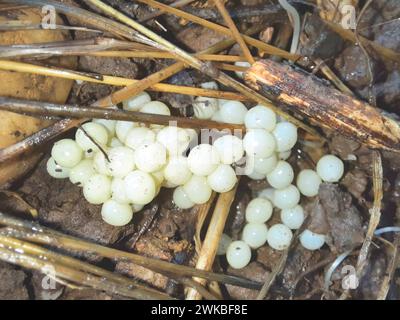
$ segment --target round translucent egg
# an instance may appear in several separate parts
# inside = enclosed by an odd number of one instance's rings
[[[46,166],[48,174],[54,178],[59,179],[63,179],[68,178],[70,173],[70,169],[65,167],[63,167],[56,163],[54,159],[51,156],[48,160]]]
[[[203,176],[193,175],[192,176],[188,182],[184,185],[183,184],[183,189],[190,199],[193,202],[197,204],[202,204],[206,202],[210,199],[212,192],[212,190],[207,182],[207,178]]]
[[[139,111],[143,106],[145,104],[151,101],[151,97],[148,93],[143,91],[135,96],[123,102],[123,109],[129,111]]]
[[[299,190],[303,195],[310,197],[316,196],[318,193],[319,187],[322,181],[316,171],[309,169],[304,169],[298,174],[296,183]]]
[[[243,229],[242,234],[242,240],[247,244],[253,249],[256,249],[264,245],[267,240],[268,231],[267,226],[263,223],[247,223]]]
[[[258,197],[260,198],[255,198],[250,201],[246,208],[245,217],[246,217],[246,221],[252,223],[264,223],[268,221],[271,217],[273,212],[273,207],[270,201],[266,199],[262,198]]]
[[[160,101],[151,101],[146,103],[141,107],[140,112],[153,114],[166,115],[171,115],[171,114],[170,110],[166,104]]]
[[[102,146],[106,146],[109,140],[108,130],[102,124],[91,122],[89,122],[82,125],[83,130],[79,128],[76,132],[75,138],[76,142],[81,148],[81,149],[86,151],[91,150],[95,152],[99,150],[98,145]]]
[[[315,233],[307,229],[305,230],[304,230],[300,236],[300,242],[303,247],[309,250],[317,250],[321,248],[324,245],[325,241],[325,235]]]
[[[236,185],[237,179],[234,169],[230,166],[226,164],[221,164],[207,177],[207,181],[212,190],[216,192],[222,193],[230,191]]]
[[[275,153],[270,156],[271,157],[264,158],[256,157],[251,155],[247,155],[246,158],[246,168],[250,173],[255,172],[265,175],[271,172],[276,166],[278,162],[278,160],[276,155]]]
[[[217,150],[214,146],[207,144],[200,144],[191,150],[188,156],[188,165],[190,169],[195,175],[202,176],[206,176],[212,173],[217,167],[220,162],[219,154]]]
[[[265,188],[258,193],[258,197],[261,198],[269,200],[272,204],[273,202],[273,201],[275,190],[274,188]]]
[[[182,155],[182,153],[186,151],[189,146],[191,140],[191,136],[189,134],[187,130],[180,128],[172,126],[168,126],[161,129],[157,134],[156,140],[160,143],[167,149],[169,156],[175,156]]]
[[[226,123],[238,124],[242,124],[244,123],[244,119],[248,109],[247,109],[245,105],[239,101],[229,101],[225,103],[221,105],[220,104],[219,110],[222,121]]]
[[[282,223],[284,224],[291,229],[299,229],[303,223],[305,218],[303,208],[299,205],[297,205],[292,208],[286,209],[281,210],[281,214],[280,215]]]
[[[135,168],[135,152],[130,148],[123,146],[118,147],[110,148],[107,153],[109,161],[107,164],[110,172],[112,176],[121,178],[124,177]]]
[[[273,131],[273,134],[276,140],[276,148],[278,152],[282,152],[290,150],[296,144],[297,140],[297,127],[291,123],[289,122],[279,122]]]
[[[274,195],[274,205],[280,209],[287,209],[292,208],[298,204],[300,200],[300,193],[298,189],[294,185],[290,185],[282,189],[279,189],[275,190]]]
[[[245,125],[247,129],[264,129],[270,132],[275,128],[276,122],[276,114],[272,110],[267,107],[261,105],[257,105],[248,111],[245,116]]]
[[[144,127],[134,127],[128,132],[126,136],[125,141],[126,146],[127,146],[135,150],[136,149],[143,144],[146,143],[148,144],[154,142],[156,139],[156,134],[151,129]]]
[[[264,158],[270,157],[274,152],[276,145],[275,140],[272,134],[263,129],[250,129],[246,134],[243,140],[244,151],[245,150],[247,154],[257,157]]]
[[[125,188],[124,180],[121,178],[113,178],[111,183],[111,187],[112,199],[120,203],[127,204],[129,204],[131,201],[127,198]]]
[[[107,130],[109,138],[109,139],[115,136],[116,125],[117,121],[116,120],[98,119],[93,119],[92,121],[93,123],[97,123],[104,126]]]
[[[145,143],[139,146],[135,151],[135,155],[134,157],[137,168],[145,172],[154,172],[160,170],[166,164],[167,160],[167,154],[166,150],[164,146],[157,142],[151,143]]]
[[[104,175],[98,174],[94,174],[96,175],[91,176],[84,185],[83,189],[83,193],[85,198],[89,203],[94,204],[101,204],[105,202],[111,198],[111,179]]]
[[[77,165],[70,170],[70,173],[69,178],[72,183],[81,186],[83,186],[89,179],[92,176],[96,173],[94,168],[93,165],[93,161],[88,159],[84,159],[86,160],[83,160]]]
[[[184,184],[191,178],[192,174],[188,166],[188,162],[186,157],[182,156],[178,156],[176,157],[171,157],[168,162],[164,169],[164,177],[170,182],[177,185],[182,185]]]
[[[156,194],[156,185],[154,180],[150,174],[139,170],[135,170],[130,173],[124,178],[125,190],[127,198],[133,203],[143,205],[147,204],[153,200]]]
[[[135,127],[138,127],[139,125],[138,123],[129,121],[117,121],[116,126],[116,135],[119,140],[124,143],[125,143],[126,138],[131,129]]]
[[[132,207],[128,204],[123,204],[111,199],[104,203],[101,210],[101,214],[104,221],[109,224],[115,226],[123,226],[129,223],[132,219],[133,215],[133,211]]]
[[[53,146],[51,151],[51,155],[55,162],[59,165],[63,167],[71,168],[77,165],[81,160],[83,155],[83,151],[75,141],[71,139],[63,139],[56,142]]]
[[[225,135],[216,139],[213,145],[218,152],[222,164],[232,164],[240,160],[244,156],[243,141],[239,138],[232,135]]]
[[[227,261],[232,268],[237,269],[241,269],[248,265],[251,259],[251,250],[249,246],[243,241],[234,241],[232,242],[231,242],[226,251],[226,255]]]
[[[317,165],[316,170],[321,179],[326,182],[338,182],[341,178],[343,176],[344,170],[344,165],[342,160],[337,157],[333,155],[325,155],[318,161]]]
[[[267,237],[267,241],[270,247],[271,247],[276,250],[283,250],[287,249],[290,245],[293,236],[291,231],[286,225],[282,224],[275,224],[269,228]]]
[[[178,208],[184,209],[188,209],[194,206],[195,204],[188,196],[184,190],[182,186],[180,186],[176,188],[173,193],[173,200],[175,204]]]
[[[211,119],[214,113],[218,111],[219,106],[218,104],[218,100],[214,98],[202,97],[196,97],[192,105],[195,117],[199,119]]]
[[[268,173],[266,177],[268,182],[273,188],[280,189],[284,188],[291,184],[294,178],[294,172],[291,165],[287,162],[282,160],[279,160],[275,168],[269,173]]]

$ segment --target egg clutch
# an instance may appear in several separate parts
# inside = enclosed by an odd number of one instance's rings
[[[156,197],[162,188],[174,188],[173,201],[176,207],[183,209],[206,203],[214,192],[222,193],[232,190],[237,183],[239,175],[245,175],[254,180],[266,179],[270,187],[259,192],[258,196],[250,201],[246,209],[246,222],[240,240],[234,241],[224,233],[217,254],[225,254],[228,262],[233,268],[242,268],[248,264],[251,258],[251,249],[257,249],[266,243],[275,250],[283,250],[289,247],[293,236],[292,231],[300,228],[305,218],[304,210],[300,204],[301,195],[308,197],[316,197],[321,181],[334,183],[339,181],[344,172],[343,162],[335,155],[325,155],[318,161],[315,170],[307,169],[300,171],[295,179],[294,169],[287,161],[297,140],[297,127],[291,123],[281,119],[269,108],[259,105],[247,109],[242,102],[211,98],[197,97],[193,104],[194,117],[201,119],[209,119],[220,122],[246,125],[245,136],[224,132],[210,143],[198,143],[198,131],[171,126],[149,125],[134,122],[95,119],[82,125],[76,132],[75,139],[61,139],[54,144],[47,165],[47,171],[53,177],[59,179],[69,179],[73,184],[82,187],[85,199],[91,204],[102,205],[101,214],[104,221],[114,226],[123,226],[130,222],[134,213],[139,211]],[[124,110],[171,116],[169,107],[161,101],[153,101],[145,91],[123,103]],[[313,250],[321,248],[325,242],[325,236],[305,229],[300,236],[300,242],[306,249]],[[280,223],[267,227],[266,222],[271,218],[274,208],[280,210]],[[201,87],[208,89],[218,89],[216,82],[206,82]]]

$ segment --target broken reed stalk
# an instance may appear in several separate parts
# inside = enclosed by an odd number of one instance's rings
[[[107,108],[88,107],[72,105],[58,104],[24,100],[10,98],[0,97],[0,110],[40,117],[57,117],[76,118],[76,119],[87,118],[115,120],[137,122],[148,124],[155,124],[167,126],[170,125],[176,125],[177,127],[199,129],[204,129],[231,130],[229,131],[239,130],[246,131],[243,125],[224,123],[208,120],[204,120],[192,118],[171,116],[138,112]]]
[[[207,271],[211,270],[225,225],[233,200],[234,200],[238,184],[230,191],[219,195],[215,208],[208,227],[206,235],[202,245],[196,265],[196,269],[207,270]],[[200,300],[201,296],[200,293],[193,289],[188,289],[186,296],[186,300]],[[193,279],[203,285],[207,284],[205,279],[195,278]]]
[[[214,3],[230,30],[231,30],[232,36],[240,46],[243,53],[247,60],[252,65],[255,61],[250,51],[242,37],[240,33],[230,15],[226,9],[224,3],[220,0],[214,0]]]
[[[204,204],[198,206],[198,209],[196,222],[194,239],[196,252],[199,256],[202,243],[201,242],[201,238],[200,236],[203,225],[206,218],[215,199],[216,195],[217,194],[213,191],[211,195],[209,200]]]
[[[68,256],[53,252],[36,245],[7,236],[7,232],[0,232],[0,246],[4,246],[9,250],[11,249],[16,252],[38,258],[43,261],[48,265],[56,270],[55,266],[60,265],[79,271],[86,272],[88,276],[93,275],[108,280],[106,281],[114,282],[119,292],[118,284],[130,289],[132,298],[132,296],[136,299],[155,299],[170,300],[171,297],[154,289],[145,286],[135,281],[128,278],[100,268],[94,265],[72,258]]]
[[[351,139],[356,140],[372,148],[400,152],[400,128],[399,124],[381,114],[378,109],[326,85],[318,78],[293,69],[289,66],[277,63],[270,60],[262,60],[255,63],[245,74],[246,83],[259,92],[265,95],[272,100],[290,107],[293,112],[313,120],[316,124],[323,126]]]
[[[194,56],[181,49],[135,21],[119,12],[110,6],[99,0],[86,0],[107,14],[125,23],[168,50],[175,55],[182,61],[194,68],[206,74],[215,80],[225,85],[234,89],[261,105],[268,107],[285,119],[289,121],[313,135],[319,136],[318,132],[312,128],[273,105],[270,100],[259,94],[245,85],[224,73],[219,71],[215,66],[209,63],[205,63]],[[105,104],[111,100],[104,100]],[[229,35],[231,30],[227,29],[229,33]]]
[[[103,257],[111,259],[114,261],[128,261],[172,278],[178,277],[200,277],[211,281],[215,281],[253,289],[259,289],[262,285],[257,282],[234,276],[214,273],[168,262],[151,258],[106,247],[70,236],[39,225],[33,222],[17,219],[0,212],[0,225],[4,225],[13,228],[7,231],[8,235],[12,237],[58,248],[64,250],[70,250],[82,252],[89,252],[92,254],[97,254]]]
[[[21,62],[5,60],[0,60],[0,70],[4,70],[16,72],[30,73],[35,74],[55,77],[59,78],[75,80],[118,86],[128,86],[136,83],[140,80],[119,77],[87,73],[83,74],[73,70],[41,66]],[[231,100],[246,101],[249,99],[242,95],[234,92],[223,91],[175,85],[160,83],[158,83],[148,88],[149,91],[174,93],[186,95],[200,96]]]

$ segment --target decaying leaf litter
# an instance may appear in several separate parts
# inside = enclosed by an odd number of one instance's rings
[[[12,139],[2,142],[0,176],[4,191],[1,198],[1,259],[27,268],[19,268],[3,262],[0,266],[0,277],[4,284],[0,290],[1,299],[89,299],[150,298],[312,299],[398,299],[398,293],[398,206],[398,163],[399,136],[396,105],[398,101],[400,44],[397,31],[400,6],[396,1],[387,1],[383,4],[367,1],[292,1],[303,21],[297,51],[289,53],[296,30],[292,31],[286,10],[275,1],[182,1],[161,3],[149,0],[135,2],[113,1],[66,1],[62,2],[21,0],[1,3],[1,30],[13,30],[18,36],[3,31],[0,66],[2,78],[14,70],[31,87],[30,94],[14,88],[2,89],[1,107],[13,107],[10,98],[28,100],[43,120],[33,120],[31,129],[25,126],[26,116],[18,115]],[[254,181],[243,177],[236,191],[214,196],[208,203],[186,210],[177,209],[173,204],[170,190],[165,189],[125,227],[113,227],[102,222],[98,206],[88,204],[83,198],[79,188],[64,180],[55,180],[47,175],[46,166],[52,139],[61,135],[68,137],[81,120],[63,120],[49,127],[50,123],[61,116],[45,108],[49,103],[83,106],[108,106],[110,102],[117,103],[143,90],[150,90],[152,97],[165,102],[174,109],[173,115],[186,118],[193,115],[192,105],[194,96],[203,95],[244,101],[248,108],[260,102],[277,110],[301,127],[301,138],[288,161],[298,170],[313,167],[321,155],[329,151],[346,161],[345,176],[339,185],[322,183],[317,197],[302,200],[307,216],[304,228],[328,235],[327,243],[321,250],[307,251],[300,246],[296,237],[287,251],[276,251],[267,246],[257,249],[250,265],[238,271],[228,267],[225,259],[214,255],[222,231],[238,239],[244,224],[244,210],[252,197],[267,186],[266,180]],[[40,25],[40,7],[47,4],[54,5],[63,18],[56,22],[67,30],[60,32],[41,30],[54,45],[39,47],[21,34]],[[58,283],[51,291],[41,288],[43,256],[54,262]],[[264,68],[260,60],[246,74],[246,87],[232,70],[245,71],[231,63],[238,60],[252,62],[262,58],[277,61]],[[356,7],[356,29],[342,29],[340,9],[344,4]],[[353,266],[359,280],[358,289],[348,290],[343,266]],[[198,90],[200,83],[214,79],[221,82],[220,93]],[[29,27],[3,22],[18,20],[21,11],[35,20]],[[285,83],[284,73],[302,81],[297,84]],[[60,93],[46,96],[39,92],[61,87]],[[83,119],[93,117],[77,112],[69,118]],[[212,270],[201,275],[194,267]],[[312,89],[330,96],[313,96]],[[269,224],[280,218],[275,212]],[[149,30],[170,43],[152,36]],[[185,52],[198,52],[195,58]],[[270,80],[278,75],[278,84]],[[198,127],[208,125],[197,120]],[[23,48],[9,47],[24,44]],[[104,117],[113,118],[106,111]]]

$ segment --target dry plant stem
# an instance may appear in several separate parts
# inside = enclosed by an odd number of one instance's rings
[[[9,31],[30,30],[43,30],[42,25],[40,24],[25,23],[20,21],[8,21],[4,22],[0,22],[0,30],[3,31]],[[56,23],[55,28],[57,30],[66,30],[79,31],[95,33],[103,33],[103,31],[81,27],[73,26],[57,25]]]
[[[216,196],[216,192],[212,192],[210,199],[209,199],[205,204],[198,206],[197,218],[194,238],[195,244],[196,253],[200,256],[200,251],[202,246],[200,234],[205,220],[208,214]]]
[[[220,194],[217,201],[204,241],[202,245],[196,265],[196,269],[207,270],[211,270],[225,225],[230,209],[230,208],[235,196],[238,184],[236,184],[235,188],[228,192]],[[189,289],[186,295],[186,300],[200,300],[201,297],[200,293],[193,289]],[[194,280],[205,286],[206,280],[204,279],[194,278]]]
[[[128,27],[122,24],[110,19],[103,17],[102,16],[80,8],[79,7],[67,5],[59,2],[46,0],[4,0],[4,2],[11,2],[15,4],[20,4],[32,6],[39,7],[50,5],[54,7],[57,13],[62,13],[69,16],[72,16],[88,24],[106,32],[108,32],[130,40],[139,42],[144,43],[153,47],[158,47],[158,49],[163,49],[154,42],[148,39],[142,35]]]
[[[0,234],[0,246],[2,245],[10,249],[23,252],[29,255],[38,257],[42,260],[45,260],[49,265],[58,264],[80,271],[86,272],[120,284],[131,288],[133,292],[137,292],[137,299],[172,299],[167,295],[150,288],[148,288],[130,279],[112,272],[107,271],[98,267],[61,254],[56,253],[33,244]]]
[[[305,74],[294,69],[287,65],[283,65],[269,60],[262,60],[255,63],[245,74],[246,83],[275,102],[288,106],[296,113],[313,120],[317,124],[335,131],[353,140],[357,140],[371,148],[400,152],[400,127],[397,122],[381,114],[378,109],[326,85],[314,76]]]
[[[196,0],[178,0],[170,4],[171,7],[178,8],[183,7],[195,1]],[[143,23],[147,21],[155,18],[164,14],[164,12],[162,11],[157,11],[139,20],[140,23]]]
[[[241,278],[235,276],[219,274],[202,270],[198,270],[190,267],[175,264],[151,258],[106,247],[70,236],[61,233],[39,225],[39,224],[11,217],[0,212],[0,224],[14,228],[8,231],[8,235],[13,237],[51,246],[65,250],[72,250],[82,252],[89,252],[117,261],[129,261],[154,271],[171,277],[194,276],[200,277],[220,282],[248,288],[259,289],[261,285],[254,281]]]
[[[82,74],[72,70],[46,67],[20,62],[5,60],[0,60],[0,70],[4,70],[18,72],[30,73],[61,78],[75,80],[119,86],[128,86],[137,83],[139,80],[103,75],[95,74]],[[221,99],[245,101],[249,100],[249,99],[238,93],[215,90],[206,89],[160,83],[157,83],[147,89],[150,91],[174,93],[188,95],[209,97]]]
[[[208,28],[225,35],[231,36],[231,30],[218,24],[214,23],[198,17],[181,10],[173,8],[169,6],[153,0],[137,0],[155,8],[157,8],[166,12],[172,14]],[[246,35],[241,35],[246,43],[255,47],[269,54],[276,55],[280,56],[286,59],[295,61],[300,58],[300,56],[291,54],[286,51],[267,44],[261,41]]]
[[[230,15],[226,9],[224,3],[220,0],[214,0],[214,2],[217,8],[230,30],[231,30],[232,36],[240,46],[243,53],[247,60],[252,65],[255,61],[250,51],[242,37],[240,33]]]
[[[366,235],[358,257],[356,269],[356,273],[359,279],[363,276],[363,272],[368,261],[368,255],[369,251],[375,231],[380,222],[381,214],[381,209],[383,194],[383,174],[382,159],[381,155],[379,151],[373,151],[373,181],[374,199],[373,206],[370,210],[370,219]],[[343,292],[340,298],[342,300],[346,299],[349,293],[349,289]]]
[[[204,120],[192,118],[181,117],[153,114],[115,109],[67,105],[47,103],[0,97],[0,110],[35,116],[48,117],[85,118],[104,119],[125,121],[140,122],[147,124],[155,124],[167,126],[173,124],[179,127],[185,128],[204,129],[213,129],[224,130],[224,129],[245,131],[244,125],[238,125],[226,123],[222,123],[209,120]]]

